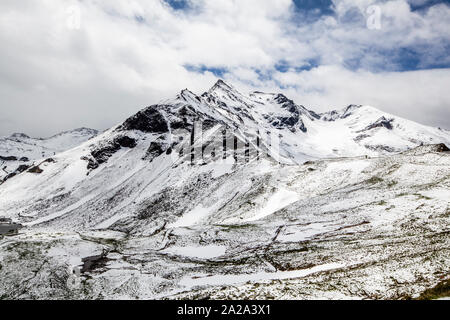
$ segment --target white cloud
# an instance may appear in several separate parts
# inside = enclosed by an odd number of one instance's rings
[[[186,70],[185,65],[227,68],[225,77],[241,88],[280,91],[280,86],[300,103],[322,110],[351,103],[370,103],[377,107],[430,124],[448,127],[450,99],[446,89],[449,85],[448,69],[410,72],[379,72],[397,68],[396,62],[381,51],[405,47],[417,47],[420,60],[417,66],[425,68],[432,63],[450,64],[448,49],[450,42],[450,9],[444,5],[435,6],[424,12],[411,12],[405,0],[383,2],[335,0],[337,15],[321,17],[311,24],[300,21],[290,0],[271,1],[251,0],[192,0],[193,9],[188,11],[174,10],[162,1],[89,0],[81,1],[24,0],[20,1],[4,0],[0,2],[0,97],[0,135],[23,130],[33,135],[47,135],[62,130],[83,125],[103,129],[121,121],[140,108],[172,95],[185,87],[201,93],[214,83],[216,77],[210,72],[200,73]],[[379,4],[383,15],[381,30],[367,30],[364,20],[365,8],[374,3]],[[314,61],[321,65],[308,71],[281,73],[275,70],[275,65],[282,60],[293,66],[302,66]],[[67,8],[74,5],[80,8],[80,30],[71,30],[67,24],[68,15]],[[363,21],[348,19],[348,12],[361,15]],[[342,66],[353,60],[356,66],[352,72]],[[261,80],[256,71],[271,75],[272,79]]]

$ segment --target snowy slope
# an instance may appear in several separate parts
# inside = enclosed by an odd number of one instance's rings
[[[86,128],[80,128],[74,130],[63,132],[48,138],[32,138],[22,133],[17,133],[7,137],[0,138],[0,166],[2,170],[0,170],[0,181],[7,175],[12,172],[21,165],[25,165],[33,163],[33,161],[50,157],[64,151],[75,147],[97,135],[98,131]]]
[[[209,174],[216,180],[247,167],[262,171],[274,164],[302,164],[306,161],[323,158],[392,154],[423,144],[438,143],[450,144],[450,132],[421,125],[383,112],[369,106],[351,106],[343,110],[318,115],[280,94],[253,93],[245,96],[229,85],[220,80],[209,91],[199,96],[186,89],[174,98],[144,109],[120,124],[70,150],[52,156],[51,161],[37,161],[34,168],[5,181],[0,187],[0,215],[11,216],[31,225],[57,224],[69,228],[104,228],[142,213],[162,196],[179,187],[186,188],[190,181]],[[176,208],[164,208],[170,216],[169,223],[177,216],[194,209],[196,202],[185,201]],[[60,140],[72,140],[63,134],[40,142],[49,150],[68,143]],[[273,201],[275,210],[279,202],[296,200],[282,193]],[[223,204],[216,200],[216,207],[209,210],[216,210]],[[162,223],[162,219],[155,219],[155,226]],[[84,133],[75,141],[87,138]],[[194,187],[189,193],[197,194]],[[201,193],[202,196],[209,197],[208,193]]]
[[[329,122],[331,127],[337,127],[332,129],[336,136],[336,140],[341,140],[343,144],[347,143],[346,147],[351,147],[355,148],[359,145],[358,152],[366,152],[369,154],[386,154],[394,152],[398,152],[424,144],[449,143],[449,131],[419,124],[412,121],[383,112],[375,108],[368,106],[350,106],[345,109],[338,112],[331,112],[335,116],[330,118],[330,113],[321,114],[321,119]],[[318,136],[314,137],[318,142],[326,138],[326,131],[318,130]]]
[[[267,158],[257,166],[242,166],[230,171],[220,166],[206,165],[197,168],[181,165],[161,173],[162,161],[148,166],[148,170],[132,166],[121,171],[111,167],[103,169],[117,175],[117,185],[109,186],[108,172],[98,172],[90,179],[106,182],[102,189],[90,185],[92,193],[81,193],[82,186],[74,187],[77,193],[52,202],[53,209],[38,219],[16,218],[28,224],[19,237],[0,240],[0,257],[3,267],[0,271],[0,295],[9,298],[43,298],[50,297],[86,299],[110,298],[145,299],[165,298],[260,299],[276,298],[283,299],[328,298],[400,299],[414,296],[448,278],[449,240],[450,155],[439,146],[424,146],[399,154],[368,159],[362,157],[313,161],[305,165],[281,165]],[[78,289],[48,279],[64,279],[68,266],[83,266],[82,259],[90,257],[100,262],[83,273],[84,285]],[[110,161],[132,157],[132,149],[119,155]],[[65,208],[59,202],[64,198],[74,204]]]

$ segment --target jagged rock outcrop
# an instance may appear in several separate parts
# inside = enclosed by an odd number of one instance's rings
[[[148,133],[166,133],[169,129],[167,123],[163,115],[159,110],[162,106],[157,105],[151,106],[139,112],[133,116],[127,119],[117,130],[137,130]]]
[[[19,174],[24,172],[30,168],[30,166],[28,165],[20,165],[19,167],[12,172],[4,176],[3,180],[1,180],[1,183],[3,183],[12,178],[18,175]]]
[[[387,119],[383,116],[376,121],[368,126],[363,130],[360,132],[371,130],[377,128],[383,128],[383,127],[389,130],[392,130],[393,128],[392,124],[394,121],[394,119]]]
[[[110,157],[122,148],[132,148],[136,147],[136,140],[127,136],[119,136],[110,141],[103,144],[91,151],[91,157],[84,157],[84,159],[88,161],[88,166],[87,164],[88,169],[96,169],[101,164],[107,162]]]

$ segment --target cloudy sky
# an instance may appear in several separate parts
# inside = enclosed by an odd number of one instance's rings
[[[450,1],[428,0],[276,0],[62,0],[0,0],[0,136],[22,131],[34,136],[47,136],[60,131],[83,126],[104,129],[121,121],[141,108],[172,96],[185,87],[199,93],[206,91],[220,77],[243,91],[258,90],[284,93],[298,102],[317,112],[344,107],[349,104],[369,104],[388,112],[426,124],[450,129]]]

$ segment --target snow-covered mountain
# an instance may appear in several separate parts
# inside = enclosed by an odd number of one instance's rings
[[[47,138],[32,138],[25,134],[21,133],[15,133],[8,137],[0,137],[0,181],[5,177],[15,171],[21,165],[30,165],[35,161],[53,156],[59,153],[73,148],[99,134],[97,130],[85,128],[79,128],[69,131],[63,132]]]
[[[334,297],[369,297],[368,293],[377,294],[368,277],[379,286],[388,286],[393,276],[392,271],[403,267],[404,273],[393,277],[405,285],[395,291],[386,291],[383,297],[398,297],[416,294],[433,285],[445,271],[447,261],[450,184],[449,131],[433,128],[391,115],[369,106],[350,106],[344,110],[318,114],[280,94],[255,92],[245,95],[220,80],[207,92],[197,95],[186,89],[174,98],[146,108],[105,132],[73,148],[42,159],[0,184],[0,214],[24,225],[23,233],[16,238],[18,248],[39,247],[38,253],[27,261],[31,275],[42,260],[49,264],[39,270],[61,277],[61,265],[81,265],[88,275],[82,293],[62,286],[58,294],[84,298],[113,297],[141,298],[210,296],[223,298],[250,297],[266,298],[283,292],[276,283],[290,286],[284,294],[297,299],[302,291],[311,298],[332,293],[314,284],[321,282],[322,272],[344,278],[351,274],[349,282],[326,279],[335,290]],[[0,279],[6,283],[0,296],[46,297],[57,289],[50,288],[35,276],[22,287],[20,279],[28,273],[15,274],[16,265],[0,269]],[[0,251],[0,259],[13,261],[20,248]],[[254,283],[269,282],[268,289],[246,288],[245,281]],[[297,279],[313,275],[308,284]],[[0,240],[0,245],[9,248],[10,242]],[[377,275],[372,274],[380,268],[386,268]],[[433,244],[433,255],[426,247]],[[411,263],[400,260],[407,255]]]
[[[424,126],[408,120],[383,112],[373,107],[352,105],[342,110],[318,114],[305,108],[281,94],[269,94],[258,92],[254,92],[247,96],[241,94],[229,85],[220,80],[211,90],[200,97],[204,99],[229,120],[237,127],[245,130],[262,132],[275,129],[280,136],[281,144],[280,152],[284,158],[300,163],[307,158],[317,158],[343,156],[376,155],[398,152],[424,144],[450,142],[450,131]]]
[[[302,164],[306,161],[333,157],[374,156],[400,152],[423,144],[442,143],[450,145],[450,132],[425,126],[388,114],[369,106],[350,106],[344,110],[317,114],[279,94],[268,94],[257,91],[245,96],[229,85],[220,80],[209,91],[198,96],[186,89],[174,98],[144,109],[122,123],[68,151],[56,154],[56,150],[95,135],[95,131],[79,130],[61,134],[46,140],[38,140],[16,135],[7,139],[7,146],[16,146],[16,151],[4,151],[8,156],[15,152],[20,156],[32,156],[36,159],[41,151],[44,157],[33,166],[4,182],[0,189],[0,213],[9,217],[12,213],[33,224],[63,220],[67,227],[106,227],[125,216],[134,216],[153,197],[175,183],[180,184],[184,176],[197,176],[206,173],[210,167],[214,177],[237,170],[256,158],[283,164]],[[23,147],[29,145],[34,147],[27,150]],[[67,223],[67,218],[74,223]]]

